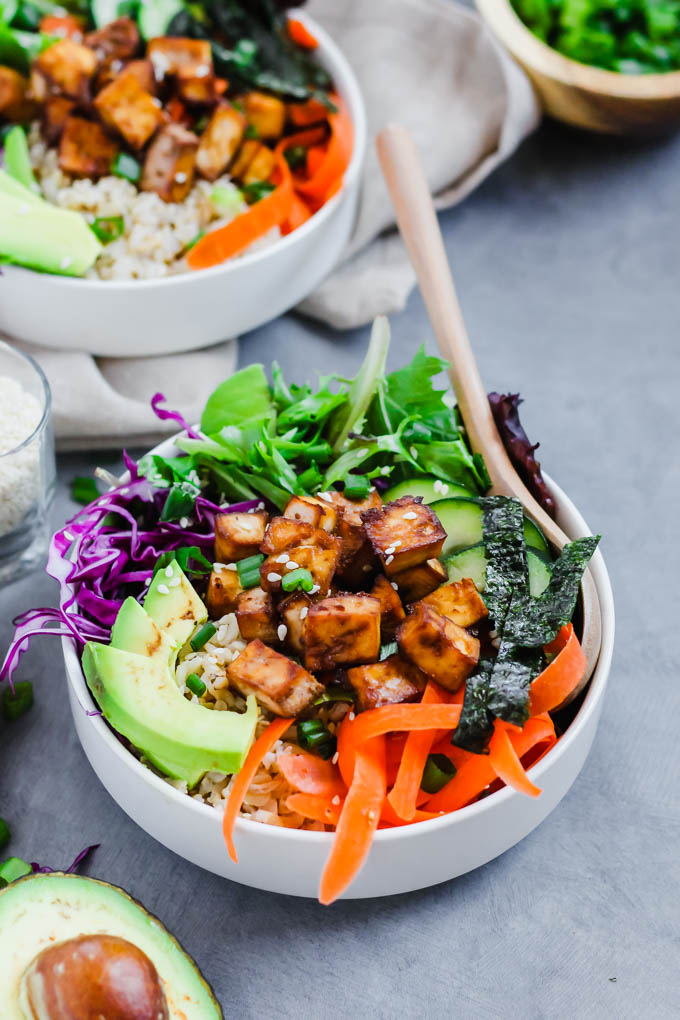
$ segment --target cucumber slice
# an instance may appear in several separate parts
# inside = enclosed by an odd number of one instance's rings
[[[487,560],[484,543],[479,543],[471,547],[454,552],[444,560],[444,565],[447,570],[450,581],[457,581],[466,578],[472,579],[479,592],[483,593],[485,585]],[[527,548],[527,558],[530,594],[535,598],[544,591],[548,584],[552,573],[550,564],[537,552]]]
[[[460,484],[442,481],[433,476],[421,476],[401,482],[388,490],[383,496],[384,502],[390,502],[407,495],[422,497],[423,503],[428,504],[442,500],[446,497],[473,497],[473,493]],[[435,483],[439,483],[435,489]]]
[[[483,542],[483,511],[479,502],[474,498],[454,498],[434,501],[431,505],[432,510],[436,513],[447,535],[442,552],[442,556]],[[535,550],[545,556],[549,556],[549,547],[547,541],[538,527],[525,515],[524,522],[524,537],[527,547]]]
[[[183,3],[179,0],[144,0],[139,10],[138,21],[140,31],[144,39],[147,40],[165,35],[170,24],[174,17],[184,9]]]
[[[96,27],[100,28],[108,24],[117,19],[120,15],[121,0],[91,0],[91,14]]]
[[[550,558],[550,550],[548,542],[540,528],[529,518],[525,516],[524,521],[524,537],[527,546],[545,554]]]

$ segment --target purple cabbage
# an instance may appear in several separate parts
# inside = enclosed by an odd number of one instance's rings
[[[203,438],[197,432],[190,427],[183,417],[180,412],[161,408],[159,404],[167,402],[165,396],[161,393],[156,393],[151,400],[151,405],[152,409],[158,418],[164,421],[171,420],[177,423],[187,434],[190,438],[197,439]]]
[[[99,848],[100,844],[95,844],[86,847],[78,854],[70,866],[62,871],[66,874],[71,874],[76,872],[79,867],[92,852]],[[34,874],[38,873],[43,874],[52,873],[56,871],[61,871],[62,869],[56,869],[46,865],[41,865],[36,862],[31,862],[31,869]]]

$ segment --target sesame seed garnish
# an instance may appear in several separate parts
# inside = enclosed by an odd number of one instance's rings
[[[389,466],[385,466],[381,468],[381,475],[384,476],[388,476],[390,473],[391,469]]]
[[[332,799],[332,803],[335,805],[339,805],[341,801],[340,796],[336,794],[337,795],[334,795]]]
[[[401,539],[396,539],[393,544],[395,548],[395,549],[399,547],[403,544]]]
[[[333,756],[330,762],[334,765],[338,763],[339,759],[339,753],[336,751]]]
[[[440,482],[441,486],[440,490],[442,495],[445,496],[449,491],[449,485],[445,483],[441,483]]]
[[[395,591],[398,591],[398,584],[395,582],[390,582],[391,585]]]
[[[300,620],[304,620],[307,617],[308,613],[308,608],[309,607],[305,606],[301,609],[300,614]]]
[[[404,513],[403,519],[406,520],[413,520],[417,519],[417,515],[415,512],[411,511],[405,514]]]
[[[162,108],[162,104],[161,100],[156,97],[152,97],[152,103],[158,108]]]
[[[386,555],[390,555],[394,553],[395,551],[395,545],[391,545],[391,546],[384,550]]]
[[[220,566],[227,570],[233,571],[237,571],[238,568],[236,563],[229,563],[224,565],[220,564]]]
[[[434,483],[433,487],[434,491],[438,493],[440,492],[442,487],[442,483],[440,480],[436,480]]]
[[[146,578],[144,581],[144,586],[147,587],[149,586],[151,582],[151,578]]]
[[[174,174],[174,179],[176,183],[185,183],[187,179],[187,174],[180,171]]]
[[[282,579],[282,575],[278,573],[274,572],[270,572],[267,576],[267,580],[273,583],[280,581]]]
[[[169,588],[164,584],[159,584],[157,590],[160,594],[165,595],[169,594]]]
[[[247,510],[247,514],[251,515],[255,513],[255,508],[250,508]]]
[[[74,540],[74,536],[68,531],[64,531],[63,533],[65,538],[69,541],[71,542]]]
[[[257,510],[263,510],[265,507],[265,505],[263,501],[259,501],[256,507]]]
[[[288,629],[286,625],[282,623],[278,626],[277,630],[277,634],[279,639],[279,641],[283,641],[287,635]]]
[[[189,525],[189,518],[185,517],[181,517],[179,522],[180,526],[182,529],[186,529]]]
[[[413,459],[417,459],[418,455],[418,453],[417,449],[413,446],[411,446],[409,450],[410,455]]]
[[[165,573],[165,577],[172,578],[174,574],[174,570],[172,566],[173,565],[168,565],[165,569],[164,573]]]
[[[318,584],[314,584],[310,590],[310,594],[316,594],[320,590],[320,586]]]
[[[178,576],[173,578],[173,579],[169,581],[169,587],[176,587],[180,586],[181,582],[181,578]]]
[[[388,565],[394,560],[394,556],[390,554],[391,555],[388,555],[385,561],[385,564]]]
[[[129,493],[129,491],[130,491],[128,487],[124,487],[119,490],[121,495],[122,494],[125,495]]]
[[[293,560],[288,560],[286,563],[286,568],[289,570],[293,570],[298,569],[299,565],[298,563]]]
[[[353,721],[355,718],[355,714],[352,710],[348,713],[348,717],[350,721]]]
[[[276,557],[274,561],[278,563],[288,563],[289,559],[288,553],[283,553]]]

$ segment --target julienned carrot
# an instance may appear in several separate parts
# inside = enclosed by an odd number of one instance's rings
[[[344,799],[336,794],[337,804],[333,802],[333,798],[323,795],[316,795],[304,793],[293,793],[287,799],[286,804],[289,809],[310,819],[330,825],[336,826],[339,819]]]
[[[299,102],[287,104],[287,114],[289,119],[292,124],[298,127],[305,127],[313,124],[317,124],[326,120],[328,115],[328,110],[319,100],[311,99],[304,102]]]
[[[587,667],[587,659],[570,623],[563,627],[553,642],[545,648],[546,652],[557,652],[556,657],[531,684],[530,693],[530,710],[532,716],[557,708],[579,683]]]
[[[308,128],[282,138],[277,144],[275,151],[276,154],[285,152],[288,148],[298,147],[307,149],[311,147],[320,145],[326,142],[329,136],[326,124]]]
[[[235,779],[228,798],[223,818],[223,834],[229,854],[233,861],[237,863],[238,859],[233,841],[233,834],[234,826],[249,787],[264,757],[272,748],[277,741],[293,723],[294,719],[275,719],[254,743],[241,769]]]
[[[489,743],[489,758],[495,773],[504,782],[519,792],[535,797],[540,795],[541,789],[530,781],[517,753],[511,742],[506,723],[499,719],[495,719],[494,730]]]
[[[332,798],[336,795],[345,796],[346,788],[335,767],[329,762],[315,755],[303,751],[282,754],[278,757],[277,766],[289,784],[301,793]]]
[[[364,711],[353,720],[354,738],[358,746],[376,736],[396,731],[409,732],[427,730],[452,730],[458,725],[462,704],[428,704],[422,703],[404,703],[384,706]]]
[[[324,200],[330,189],[342,178],[351,158],[353,139],[353,129],[352,122],[345,104],[336,96],[331,96],[332,100],[338,108],[338,113],[329,114],[328,119],[331,130],[331,135],[323,158],[317,170],[309,180],[296,182],[296,191],[308,198],[318,200]]]
[[[306,203],[298,196],[294,195],[293,201],[290,213],[286,220],[281,225],[281,230],[284,235],[289,234],[304,224],[307,220],[311,218],[312,212]]]
[[[297,45],[306,49],[316,49],[318,46],[318,41],[302,22],[296,19],[289,18],[287,23],[288,33],[292,41]]]
[[[403,751],[395,783],[387,798],[397,817],[405,821],[412,820],[416,813],[416,802],[427,757],[438,735],[434,730],[409,732]],[[448,701],[447,693],[437,686],[434,681],[429,679],[420,704],[444,703]]]
[[[319,901],[326,906],[339,897],[356,876],[368,854],[377,827],[386,790],[385,767],[385,739],[381,735],[356,748],[353,778],[339,818],[331,851],[322,875],[319,893]]]
[[[380,819],[380,823],[392,826],[401,826],[440,817],[440,813],[421,810],[416,809],[412,818],[408,821],[401,818],[396,812],[390,803],[389,799],[387,796],[383,802]]]
[[[290,170],[286,161],[282,154],[277,154],[278,183],[273,192],[252,205],[249,209],[224,226],[208,233],[193,246],[187,256],[187,261],[192,269],[201,269],[218,265],[242,251],[275,226],[280,226],[289,216],[292,208],[294,195]]]

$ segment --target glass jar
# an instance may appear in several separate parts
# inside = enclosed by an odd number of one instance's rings
[[[33,359],[7,343],[0,341],[0,584],[4,584],[45,564],[50,536],[50,510],[54,499],[56,479],[54,444],[51,415],[51,392],[45,375]]]

